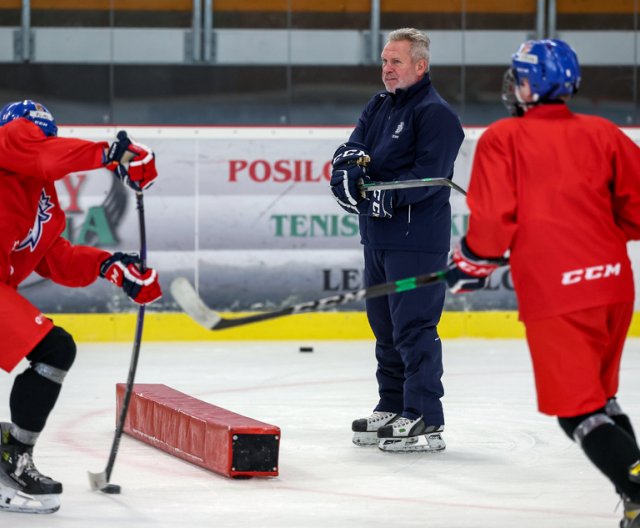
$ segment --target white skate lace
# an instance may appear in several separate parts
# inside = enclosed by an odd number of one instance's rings
[[[40,473],[37,469],[34,464],[31,456],[29,452],[24,452],[19,455],[17,459],[16,466],[14,473],[16,477],[20,477],[24,473],[33,480],[38,481],[43,479],[48,478]]]
[[[381,421],[384,421],[396,415],[394,414],[396,413],[386,412],[374,411],[371,416],[368,417],[367,421],[370,425],[371,424]]]

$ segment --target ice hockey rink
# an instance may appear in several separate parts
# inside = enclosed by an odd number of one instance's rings
[[[376,397],[372,343],[368,341],[267,342],[143,342],[136,383],[162,383],[207,402],[282,428],[278,477],[233,480],[205,470],[123,435],[111,482],[123,486],[120,496],[90,491],[87,472],[104,470],[113,436],[115,419],[115,382],[126,382],[131,351],[129,344],[79,344],[78,360],[67,378],[60,400],[36,449],[35,458],[39,470],[65,483],[61,510],[46,516],[3,513],[3,526],[63,528],[150,527],[360,527],[383,526],[439,528],[585,528],[616,527],[622,511],[611,485],[591,467],[580,450],[565,437],[554,420],[536,412],[530,362],[524,340],[453,339],[444,341],[446,451],[438,454],[396,454],[352,445],[350,427],[351,420],[369,413]],[[628,340],[621,377],[620,403],[636,422],[640,424],[640,339]],[[12,376],[2,377],[0,399],[7,402]],[[313,346],[313,353],[299,353],[299,346]]]

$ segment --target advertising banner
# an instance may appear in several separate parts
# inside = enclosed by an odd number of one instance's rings
[[[149,266],[158,269],[165,294],[162,300],[150,306],[149,310],[178,310],[169,292],[169,284],[175,276],[185,276],[196,285],[203,298],[213,309],[227,311],[269,309],[361,288],[363,263],[357,217],[346,213],[336,204],[328,188],[331,156],[338,145],[347,139],[351,129],[342,127],[301,128],[231,127],[127,127],[127,131],[136,141],[146,144],[156,153],[159,178],[144,196]],[[139,251],[139,233],[135,194],[104,169],[68,175],[56,185],[67,219],[66,237],[74,243],[98,246],[110,251]],[[86,289],[68,289],[32,276],[21,287],[21,292],[46,313],[117,312],[135,310],[133,305],[120,290],[101,279]],[[447,296],[446,310],[511,310],[517,307],[507,267],[495,273],[487,290],[470,295]],[[467,189],[475,145],[483,129],[469,127],[455,165],[454,182]],[[111,127],[61,127],[59,135],[111,142],[119,129]],[[452,245],[466,232],[468,217],[464,196],[452,190]],[[361,303],[343,309],[363,309]]]

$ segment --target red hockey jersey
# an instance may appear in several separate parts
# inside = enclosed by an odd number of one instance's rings
[[[54,182],[71,172],[103,167],[102,159],[107,143],[95,143],[78,139],[46,137],[37,125],[26,119],[20,118],[0,127],[0,316],[0,328],[4,342],[0,355],[0,368],[10,371],[47,333],[53,324],[16,291],[17,286],[33,271],[57,283],[68,286],[84,286],[93,282],[99,275],[99,264],[111,254],[94,247],[74,246],[60,236],[65,229],[66,219],[58,200]]]
[[[467,241],[473,253],[486,257],[498,257],[510,250],[510,266],[519,305],[520,318],[524,321],[549,317],[593,306],[634,300],[633,276],[626,246],[627,241],[640,239],[640,148],[611,122],[599,117],[571,113],[565,104],[546,104],[531,108],[523,117],[503,119],[490,126],[478,140],[467,199],[471,213]]]
[[[53,137],[46,137],[35,124],[26,119],[17,119],[0,128],[0,281],[15,287],[33,271],[58,283],[68,286],[85,286],[97,279],[100,262],[110,254],[93,247],[73,246],[60,236],[66,225],[65,215],[60,206],[54,182],[71,172],[98,168],[103,166],[102,158],[104,149],[109,147],[107,143],[97,143],[76,139]]]

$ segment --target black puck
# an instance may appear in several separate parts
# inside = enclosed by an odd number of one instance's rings
[[[108,484],[108,485],[101,489],[102,492],[108,494],[120,494],[121,492],[121,488],[119,485],[113,484]]]
[[[304,352],[308,353],[313,352],[313,347],[307,346],[303,346],[299,347],[299,352]]]

